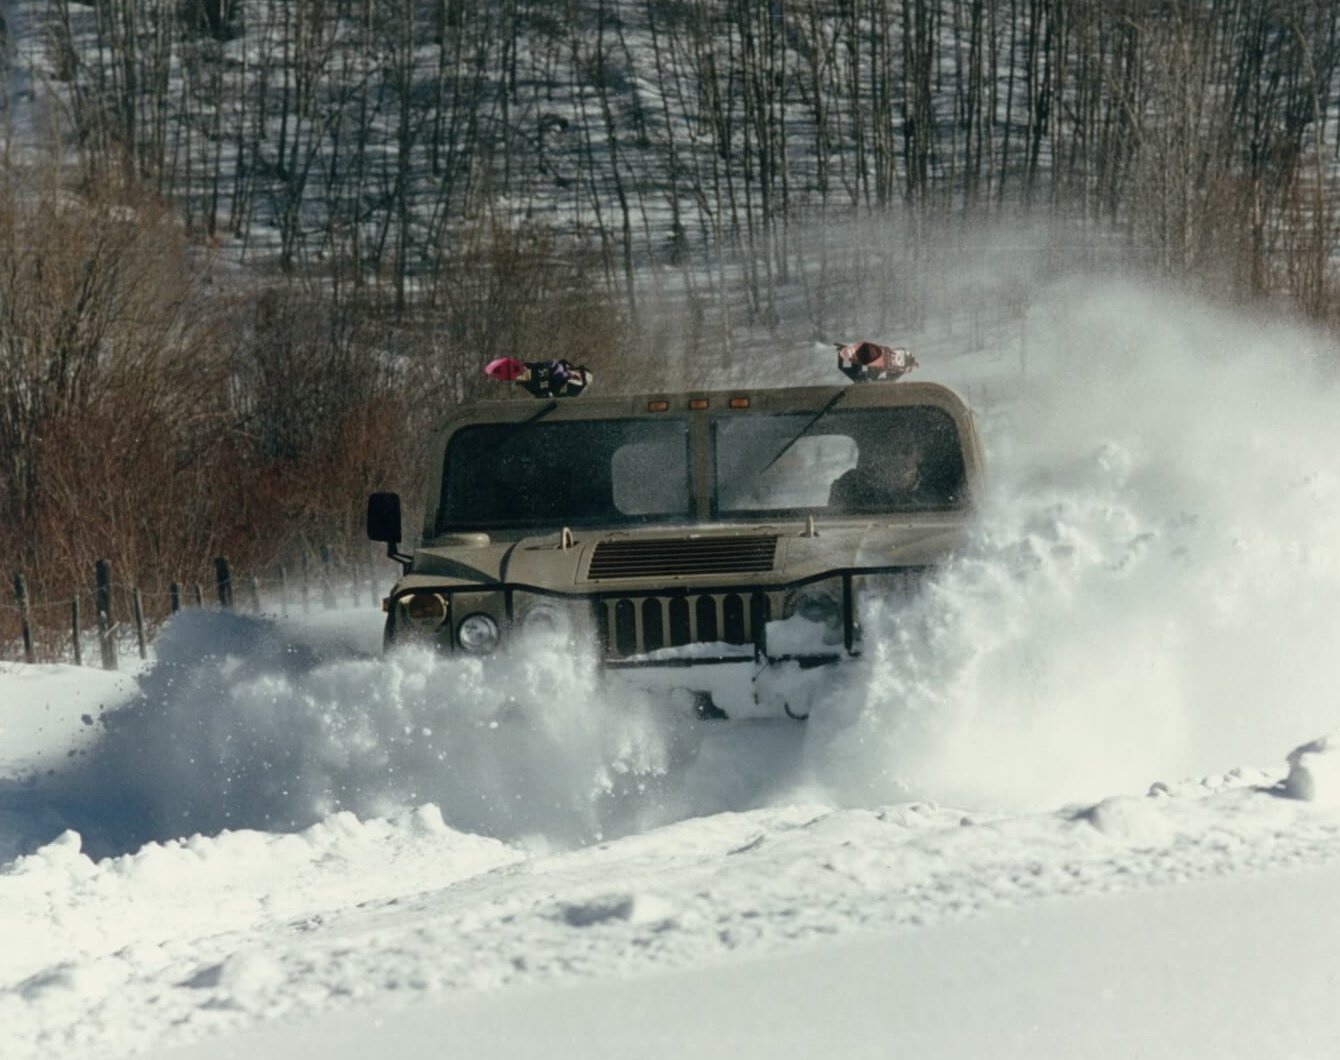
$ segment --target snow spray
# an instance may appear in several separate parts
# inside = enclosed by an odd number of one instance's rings
[[[1332,647],[1340,634],[1340,399],[1327,377],[1340,362],[1340,350],[1301,328],[1215,308],[1127,281],[1085,280],[1060,284],[1037,295],[1029,323],[1029,372],[1010,389],[1016,396],[983,415],[990,482],[980,529],[972,545],[911,604],[872,600],[865,614],[867,653],[809,725],[807,765],[835,799],[855,805],[928,798],[979,808],[1040,808],[1243,767],[1270,768],[1301,742],[1340,728],[1340,664]]]

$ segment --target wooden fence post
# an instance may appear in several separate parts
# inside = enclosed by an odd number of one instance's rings
[[[320,551],[320,555],[322,566],[322,591],[323,607],[327,610],[335,609],[337,605],[334,592],[332,577],[333,554],[330,546],[322,545]]]
[[[203,589],[201,583],[194,583],[193,588],[193,595],[196,608],[203,608],[204,604]]]
[[[109,560],[98,560],[95,565],[96,585],[96,606],[102,662],[104,670],[118,670],[117,647],[115,637],[115,627],[111,611],[111,570]]]
[[[72,631],[72,638],[74,662],[75,666],[82,666],[83,662],[82,643],[81,635],[82,631],[81,614],[81,605],[77,592],[72,601],[71,609]]]
[[[147,643],[142,596],[141,590],[137,587],[132,592],[133,613],[136,630],[138,652],[141,660],[147,660]]]
[[[259,580],[257,576],[253,575],[249,581],[249,588],[252,611],[257,614],[260,614],[262,609],[260,595]]]
[[[29,601],[26,580],[22,573],[15,572],[13,576],[13,584],[20,612],[25,661],[30,664],[35,663],[36,659],[33,642]]]
[[[219,605],[223,610],[230,610],[232,606],[232,589],[230,569],[226,557],[217,557],[214,562],[215,568],[217,594]]]
[[[182,588],[179,582],[173,581],[170,586],[170,611],[174,615],[181,611],[182,604]]]

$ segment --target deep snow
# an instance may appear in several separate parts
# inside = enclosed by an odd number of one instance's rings
[[[813,1055],[819,1041],[846,1055],[883,1055],[911,1046],[930,1056],[1330,1055],[1340,813],[1340,752],[1323,738],[1340,729],[1340,667],[1330,649],[1340,628],[1340,422],[1326,365],[1337,353],[1314,336],[1127,284],[1057,287],[1030,320],[1029,377],[1019,400],[982,409],[993,483],[975,543],[911,608],[869,607],[865,658],[839,675],[807,725],[699,725],[672,719],[657,703],[612,692],[580,653],[540,652],[494,665],[410,653],[379,659],[374,610],[287,621],[193,612],[167,626],[142,674],[0,665],[0,1056],[109,1055],[185,1045],[187,1056],[363,1055],[384,1047],[408,1056],[684,1054]],[[927,377],[982,388],[980,360],[920,355]]]

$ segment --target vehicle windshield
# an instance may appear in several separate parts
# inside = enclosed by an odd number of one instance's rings
[[[954,509],[966,502],[965,470],[960,440],[953,417],[935,406],[847,409],[839,406],[816,418],[814,412],[744,417],[724,416],[713,419],[712,430],[715,456],[714,515],[721,518],[761,518],[783,513],[862,514]]]
[[[689,467],[689,429],[686,419],[648,419],[541,421],[525,424],[485,424],[465,428],[452,435],[446,452],[442,498],[436,521],[437,531],[630,524],[688,518],[692,507]]]

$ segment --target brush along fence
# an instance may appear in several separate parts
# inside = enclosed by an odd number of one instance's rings
[[[116,580],[111,563],[102,559],[95,564],[90,589],[52,600],[35,593],[23,571],[12,572],[10,600],[0,600],[0,660],[83,665],[94,660],[105,669],[117,670],[121,658],[132,652],[146,660],[154,633],[172,615],[190,606],[286,616],[290,613],[376,605],[389,580],[374,561],[352,561],[325,547],[315,555],[302,554],[293,566],[281,565],[265,575],[237,573],[225,556],[214,559],[208,581],[171,581],[163,591],[149,591]]]

